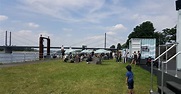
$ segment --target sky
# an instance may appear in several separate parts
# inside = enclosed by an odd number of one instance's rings
[[[104,47],[105,32],[106,34],[106,47],[113,45],[117,46],[118,43],[123,44],[127,41],[128,35],[132,32],[135,27],[146,21],[151,21],[157,31],[161,32],[164,28],[172,28],[176,25],[178,16],[175,6],[175,0],[0,0],[0,45],[5,45],[5,31],[8,31],[8,37],[10,31],[12,34],[12,45],[25,46],[39,46],[39,36],[48,37],[48,35],[51,40],[51,46],[61,47],[62,45],[70,47],[80,47],[85,44],[88,47]],[[46,45],[46,39],[43,44]]]

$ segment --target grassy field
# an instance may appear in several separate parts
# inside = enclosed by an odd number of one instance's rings
[[[103,65],[87,64],[85,62],[79,63],[65,63],[60,60],[50,60],[52,61],[41,63],[33,64],[17,66],[5,68],[0,68],[0,94],[127,94],[127,88],[125,82],[125,75],[126,71],[125,66],[128,64],[119,64],[112,60],[103,61]],[[138,66],[133,67],[134,76],[135,82],[135,86],[134,90],[136,94],[149,94],[150,84],[150,73],[142,69]],[[156,82],[156,78],[154,75],[154,89],[155,91],[157,87]]]

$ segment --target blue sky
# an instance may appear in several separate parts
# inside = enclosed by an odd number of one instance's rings
[[[177,12],[175,9],[175,0],[0,0],[0,45],[4,45],[4,39],[5,31],[12,31],[12,45],[38,45],[38,39],[41,33],[44,36],[50,36],[51,42],[51,46],[62,46],[60,45],[69,46],[77,46],[86,45],[89,47],[104,47],[104,34],[107,33],[107,47],[110,47],[112,45],[117,45],[118,42],[122,44],[126,42],[128,35],[132,32],[134,27],[140,24],[145,21],[151,21],[156,29],[156,31],[160,31],[166,28],[171,28],[175,26],[177,22]]]

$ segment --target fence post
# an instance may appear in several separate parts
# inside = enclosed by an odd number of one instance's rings
[[[163,81],[164,77],[163,79],[164,75],[163,72],[164,74],[164,67],[163,69],[164,63],[163,61],[162,63],[162,68],[161,81],[161,94],[163,94]]]
[[[151,87],[150,92],[153,92],[153,59],[151,62]]]
[[[165,68],[166,66],[165,70],[165,73],[167,73],[167,62]],[[166,60],[166,62],[168,58],[167,53],[166,51]],[[166,46],[166,50],[167,50],[167,44]]]
[[[13,54],[12,52],[10,56],[11,60],[10,62],[12,63],[13,61]]]
[[[24,55],[24,63],[26,60],[25,61],[26,58],[26,53],[22,54]]]
[[[177,62],[176,64],[176,70],[175,77],[178,77],[177,72]]]
[[[34,53],[34,61],[36,61],[36,53]]]
[[[159,60],[158,70],[160,70],[160,57]],[[160,44],[159,47],[159,55],[157,56],[160,56]]]

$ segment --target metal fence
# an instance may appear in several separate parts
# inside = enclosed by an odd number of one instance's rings
[[[34,52],[33,53],[31,52],[24,52],[26,53],[18,52],[20,53],[16,52],[18,53],[13,53],[9,54],[5,53],[0,53],[0,63],[8,63],[21,62],[32,61],[40,59],[39,58],[39,54]]]

